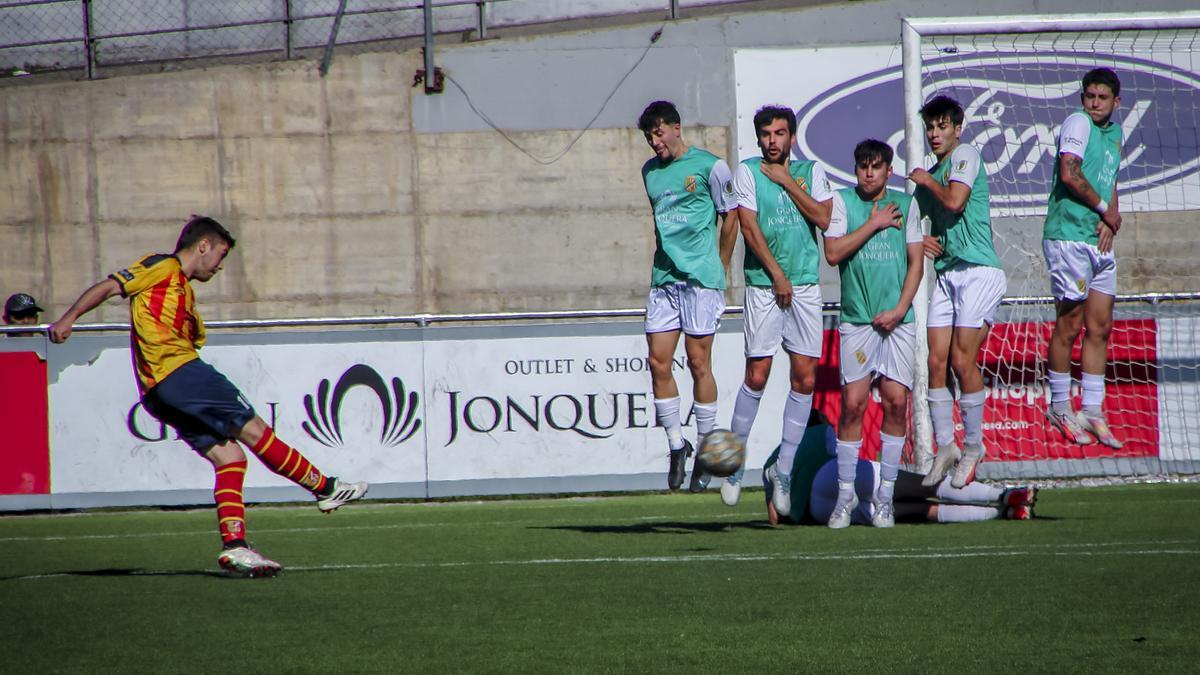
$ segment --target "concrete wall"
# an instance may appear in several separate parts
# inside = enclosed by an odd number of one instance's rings
[[[75,83],[0,88],[0,262],[0,295],[27,289],[57,316],[85,286],[146,252],[169,250],[188,213],[209,213],[229,225],[240,241],[224,272],[200,290],[205,316],[214,319],[639,306],[643,301],[653,243],[650,215],[637,171],[649,152],[631,124],[647,101],[662,97],[680,103],[689,140],[732,158],[735,138],[732,48],[897,42],[900,16],[944,14],[943,2],[858,2],[797,10],[749,12],[671,23],[647,53],[650,36],[662,23],[438,48],[437,61],[471,97],[449,82],[446,93],[430,96],[409,87],[421,57],[415,52],[338,55],[325,79],[311,61],[221,67]],[[1161,282],[1163,268],[1194,275],[1194,237],[1162,246],[1163,237],[1194,228],[1195,216],[1136,217],[1121,246],[1132,246],[1151,263],[1125,265],[1123,282],[1147,277],[1146,288]],[[1117,2],[1017,2],[989,3],[1008,12],[1117,11]],[[561,160],[543,165],[527,155],[550,156],[562,150],[599,110],[595,124]],[[92,314],[94,320],[121,320],[126,310],[116,302]],[[1186,9],[1190,2],[1152,2],[1139,9]],[[479,111],[506,130],[522,152],[488,126]],[[645,52],[645,58],[608,102],[605,98]]]

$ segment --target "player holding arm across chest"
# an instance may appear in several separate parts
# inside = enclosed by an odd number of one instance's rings
[[[1061,432],[1067,441],[1084,445],[1096,441],[1115,449],[1123,445],[1112,432],[1103,413],[1108,343],[1112,327],[1117,271],[1113,242],[1122,222],[1117,197],[1117,172],[1120,166],[1123,141],[1123,130],[1111,117],[1120,104],[1120,82],[1115,72],[1107,68],[1097,68],[1085,73],[1081,83],[1081,110],[1068,116],[1061,128],[1053,182],[1043,232],[1043,246],[1056,308],[1055,324],[1048,347],[1047,360],[1051,405],[1047,413],[1050,424]],[[1072,350],[1084,327],[1081,354],[1082,409],[1077,413],[1073,410],[1070,395]]]
[[[782,442],[777,469],[768,476],[778,512],[789,513],[791,465],[811,410],[818,362],[823,346],[822,296],[819,285],[819,233],[828,227],[833,197],[823,168],[817,162],[791,159],[790,154],[797,121],[792,109],[770,105],[757,111],[753,119],[761,156],[739,163],[735,176],[739,221],[746,247],[744,264],[746,291],[744,322],[745,372],[732,415],[731,430],[745,444],[752,428],[776,352],[781,345],[789,358],[790,388],[783,414]],[[733,507],[739,500],[742,471],[727,478],[721,488],[723,501]]]
[[[855,469],[862,443],[862,422],[876,380],[884,414],[881,429],[880,483],[872,501],[872,523],[879,528],[894,526],[893,497],[907,425],[908,399],[913,380],[915,345],[915,324],[911,305],[923,274],[923,242],[918,205],[908,194],[887,188],[893,154],[891,146],[871,138],[858,144],[854,151],[856,186],[835,192],[830,224],[825,233],[826,258],[831,265],[838,265],[841,282],[841,310],[839,327],[842,409],[837,435],[838,497],[827,525],[835,529],[847,527],[859,501],[854,491]]]
[[[668,488],[677,491],[685,478],[687,457],[693,453],[693,445],[683,437],[680,416],[680,395],[671,368],[681,332],[693,383],[693,402],[697,431],[697,445],[716,427],[717,387],[712,374],[711,357],[713,339],[725,307],[724,295],[729,260],[736,240],[737,216],[731,173],[724,160],[683,140],[679,112],[669,101],[652,102],[639,117],[638,126],[655,155],[642,166],[643,181],[654,216],[656,247],[647,302],[645,327],[657,423],[665,429],[669,449]],[[694,464],[689,489],[696,493],[707,487],[708,477]]]
[[[925,126],[927,140],[937,162],[928,170],[915,168],[908,177],[918,185],[914,194],[923,212],[931,218],[931,235],[924,238],[925,255],[932,259],[937,276],[931,296],[927,330],[929,382],[928,400],[937,446],[936,460],[924,479],[927,486],[936,484],[953,469],[952,485],[959,488],[973,480],[977,466],[985,454],[982,425],[986,396],[978,357],[1006,289],[1006,279],[994,247],[990,217],[990,191],[978,149],[960,142],[965,116],[958,102],[946,96],[935,96],[919,110]],[[958,402],[965,430],[963,449],[955,443],[953,411],[955,400],[948,386],[948,365],[957,378],[960,394]]]

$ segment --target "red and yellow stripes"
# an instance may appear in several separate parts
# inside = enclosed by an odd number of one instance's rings
[[[277,474],[290,480],[317,494],[325,488],[327,479],[304,455],[277,438],[272,428],[268,427],[259,441],[254,445],[253,450],[267,467]]]
[[[218,529],[223,543],[245,539],[245,508],[243,494],[243,487],[247,464],[245,459],[216,467],[215,473],[214,498],[217,507]]]

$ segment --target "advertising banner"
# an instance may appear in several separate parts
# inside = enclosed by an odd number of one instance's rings
[[[938,93],[950,95],[962,104],[967,117],[961,141],[979,148],[989,180],[993,214],[1043,214],[1050,189],[1058,129],[1068,115],[1081,109],[1079,81],[1086,70],[1099,66],[1114,68],[1121,80],[1121,103],[1113,119],[1122,126],[1125,140],[1118,182],[1122,211],[1170,211],[1200,209],[1200,116],[1200,76],[1187,50],[1121,54],[1041,51],[988,51],[964,45],[954,53],[924,61],[922,101]],[[864,138],[884,140],[895,150],[893,187],[904,189],[905,164],[904,119],[918,111],[904,111],[900,49],[898,45],[809,49],[735,49],[735,61],[738,159],[742,160],[760,155],[751,118],[762,105],[779,104],[797,110],[798,124],[794,156],[822,161],[837,188],[854,185],[852,148]],[[928,154],[924,166],[934,163]]]

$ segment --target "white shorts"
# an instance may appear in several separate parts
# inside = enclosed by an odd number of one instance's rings
[[[902,384],[911,390],[913,382],[916,339],[915,323],[900,324],[891,333],[882,334],[869,324],[862,325],[841,323],[839,327],[840,345],[840,367],[843,384],[851,383],[872,375],[883,376]]]
[[[1112,296],[1116,296],[1116,262],[1113,253],[1101,253],[1096,246],[1084,242],[1051,240],[1043,240],[1043,250],[1051,278],[1051,293],[1056,300],[1081,301],[1093,290]]]
[[[930,300],[927,327],[950,327],[981,328],[985,322],[992,325],[995,313],[1007,289],[1006,276],[1001,269],[969,263],[961,262],[938,274]]]
[[[781,343],[787,352],[817,358],[821,357],[823,341],[822,298],[820,287],[815,284],[793,286],[793,300],[787,309],[781,309],[776,302],[773,290],[769,287],[747,286],[744,307],[744,324],[745,354],[747,358],[768,357],[774,355]]]
[[[719,326],[720,319],[725,309],[724,295],[722,291],[703,287],[693,282],[679,282],[650,288],[647,300],[645,326],[645,333],[655,333],[682,330],[686,335],[705,336],[714,334]]]
[[[809,501],[809,512],[815,520],[821,523],[827,523],[836,504],[838,493],[838,473],[837,460],[833,459],[824,464],[814,476]],[[857,463],[855,481],[855,492],[859,500],[859,505],[851,515],[851,522],[858,524],[870,524],[873,513],[872,502],[879,483],[879,475],[880,467],[878,463],[860,458]]]

